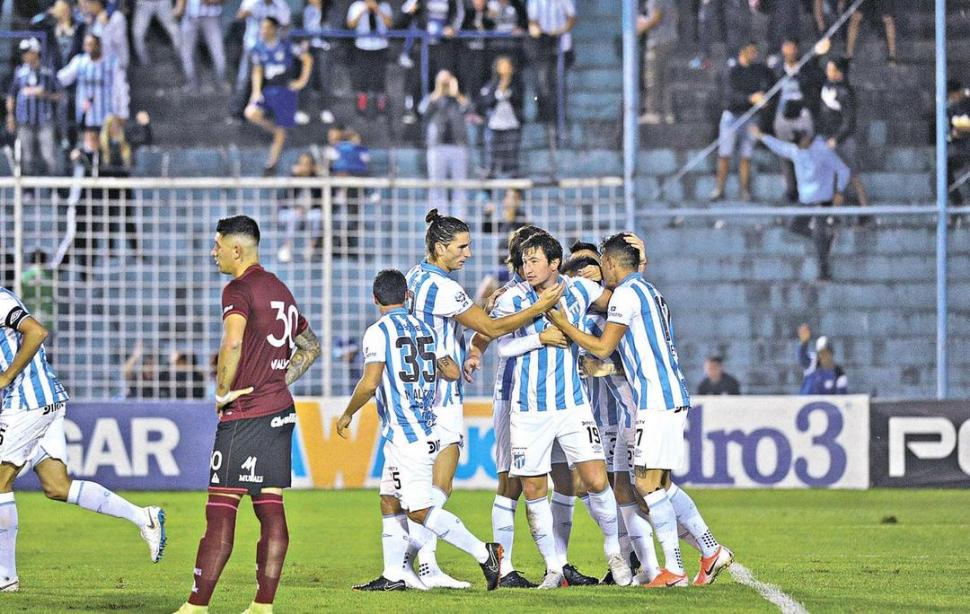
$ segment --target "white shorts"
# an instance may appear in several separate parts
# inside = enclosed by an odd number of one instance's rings
[[[386,440],[383,447],[384,463],[379,493],[383,496],[394,496],[399,500],[402,508],[409,511],[418,511],[432,507],[433,470],[434,462],[440,449],[439,441],[432,436],[412,443],[397,444]]]
[[[0,434],[3,438],[0,442],[0,461],[24,468],[33,467],[47,457],[55,458],[66,462],[66,444],[64,430],[65,403],[57,403],[42,408],[26,410],[6,410],[0,414]]]
[[[685,450],[684,433],[688,412],[687,408],[678,410],[642,410],[638,412],[634,460],[635,466],[650,469],[661,469],[677,471],[682,467],[685,459]]]
[[[615,473],[625,472],[630,473],[633,469],[633,461],[635,450],[635,433],[636,429],[634,426],[628,427],[618,427],[612,460],[612,464],[608,464],[608,470]]]
[[[448,447],[453,444],[458,444],[459,447],[463,447],[464,435],[463,405],[451,405],[449,406],[442,406],[433,408],[435,416],[435,435],[438,439],[442,448]]]
[[[512,411],[510,420],[512,463],[510,476],[538,476],[547,474],[551,471],[553,443],[558,442],[569,465],[595,460],[605,460],[602,442],[589,405],[583,405],[565,410],[533,411],[524,412]]]
[[[495,399],[493,402],[493,426],[495,437],[495,461],[497,473],[509,473],[511,465],[510,415],[510,402],[506,400]]]

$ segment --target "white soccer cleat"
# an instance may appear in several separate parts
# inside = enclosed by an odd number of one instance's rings
[[[621,554],[616,553],[608,556],[608,564],[612,573],[615,584],[619,586],[630,586],[633,577],[629,566]]]
[[[564,577],[562,573],[551,570],[547,571],[541,584],[535,590],[551,590],[560,588],[564,582]]]
[[[162,508],[155,506],[150,506],[142,509],[146,511],[148,518],[148,523],[141,528],[141,536],[149,546],[152,563],[159,562],[163,554],[166,544],[165,513]]]
[[[0,592],[18,592],[20,587],[19,582],[19,578],[16,577],[12,578],[6,578],[0,581]]]
[[[407,588],[424,591],[430,590],[409,565],[405,565],[400,579],[404,581]]]
[[[420,566],[418,575],[420,582],[424,584],[427,589],[441,588],[461,590],[470,588],[471,584],[468,582],[458,580],[445,573],[439,568],[423,563]]]

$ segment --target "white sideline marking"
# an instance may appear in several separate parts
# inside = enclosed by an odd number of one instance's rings
[[[728,569],[736,582],[754,589],[766,600],[777,606],[783,614],[808,614],[807,609],[792,597],[784,592],[778,587],[758,580],[749,569],[735,561]]]

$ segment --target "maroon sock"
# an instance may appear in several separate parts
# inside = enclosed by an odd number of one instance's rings
[[[278,587],[288,544],[288,535],[282,495],[262,493],[253,497],[254,512],[260,523],[260,539],[257,546],[257,592],[254,601],[261,604],[272,604]]]
[[[220,575],[232,552],[236,517],[240,500],[228,494],[210,491],[205,509],[206,517],[206,530],[200,541],[194,571],[194,586],[187,602],[193,605],[204,606],[208,605]]]

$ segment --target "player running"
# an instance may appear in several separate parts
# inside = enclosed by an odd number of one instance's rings
[[[242,215],[219,220],[211,253],[221,273],[233,276],[222,292],[223,335],[217,362],[216,409],[220,419],[211,456],[211,472],[206,508],[206,530],[200,542],[194,570],[195,581],[187,603],[180,608],[179,613],[206,612],[218,579],[232,551],[237,510],[242,496],[249,493],[260,525],[260,539],[257,546],[257,595],[247,610],[249,614],[271,613],[288,545],[288,535],[282,492],[291,482],[291,441],[297,413],[288,386],[301,377],[321,353],[318,339],[299,311],[296,302],[286,285],[259,264],[260,229],[254,220]]]
[[[558,443],[568,463],[574,466],[588,492],[590,511],[604,535],[604,550],[616,584],[627,585],[631,582],[630,570],[621,553],[617,531],[617,503],[608,481],[601,439],[590,409],[588,399],[577,370],[577,347],[567,349],[544,347],[524,354],[516,359],[517,376],[511,398],[511,476],[521,478],[533,537],[546,564],[546,576],[539,588],[552,589],[562,585],[564,559],[556,549],[552,512],[547,498],[548,478],[551,469],[553,446]],[[538,299],[538,293],[551,286],[564,285],[562,302],[572,320],[580,321],[590,309],[606,309],[611,294],[598,285],[582,278],[563,279],[558,273],[562,258],[562,246],[550,235],[539,233],[522,244],[523,270],[527,282],[503,293],[496,306],[496,314],[514,313],[526,308]],[[540,332],[550,325],[543,319],[536,319],[514,333],[512,339]],[[507,338],[498,340],[501,345],[509,342]]]
[[[492,338],[498,338],[525,325],[553,306],[562,293],[562,285],[553,285],[537,296],[536,303],[519,313],[493,320],[482,308],[474,304],[460,284],[449,277],[452,272],[460,270],[471,255],[471,241],[468,225],[457,218],[439,215],[435,208],[426,215],[426,260],[412,268],[407,275],[408,286],[413,296],[412,314],[434,330],[437,341],[443,352],[459,365],[463,365],[466,352],[463,326]],[[435,507],[443,507],[450,494],[463,440],[463,390],[461,379],[457,381],[438,380],[434,410],[442,450],[435,462],[432,496]],[[419,574],[424,584],[430,588],[467,588],[469,584],[450,577],[441,570],[436,561],[436,539],[432,533],[418,540],[426,543],[419,553]]]
[[[651,521],[665,555],[665,567],[647,586],[651,588],[687,586],[688,580],[682,565],[678,532],[678,519],[695,540],[702,553],[699,572],[694,579],[694,585],[711,584],[720,572],[733,562],[733,552],[719,545],[688,495],[671,482],[671,471],[679,469],[684,459],[683,433],[690,406],[690,399],[675,347],[669,310],[664,299],[654,286],[643,279],[639,269],[645,262],[640,249],[629,241],[632,235],[621,233],[608,238],[602,245],[602,271],[606,287],[613,290],[607,314],[607,322],[601,337],[585,333],[561,310],[551,310],[546,316],[568,336],[589,352],[604,360],[618,350],[637,412],[634,448],[635,486],[649,508]]]
[[[125,519],[139,527],[142,537],[148,544],[152,561],[159,562],[166,544],[165,512],[158,506],[138,507],[97,483],[69,478],[65,464],[67,459],[64,420],[68,395],[47,360],[44,342],[48,336],[47,328],[31,316],[21,300],[6,288],[0,288],[0,415],[0,592],[17,592],[20,585],[15,563],[16,545],[19,523],[13,488],[16,477],[32,468],[37,475],[47,497],[57,501],[64,501],[92,511]]]
[[[428,590],[410,568],[410,559],[422,545],[421,540],[426,531],[416,530],[421,526],[472,556],[480,563],[489,591],[498,587],[503,549],[499,543],[484,543],[471,534],[458,518],[433,502],[432,474],[440,447],[433,408],[437,381],[456,381],[460,376],[459,366],[437,342],[432,328],[409,313],[404,305],[408,289],[404,275],[397,270],[385,270],[378,274],[373,285],[374,300],[382,317],[366,330],[363,340],[365,370],[337,426],[338,435],[345,437],[353,417],[376,393],[378,412],[382,422],[384,465],[380,489],[383,524],[384,571],[380,577],[368,583],[354,586],[355,590],[378,591],[402,590],[408,587]]]

